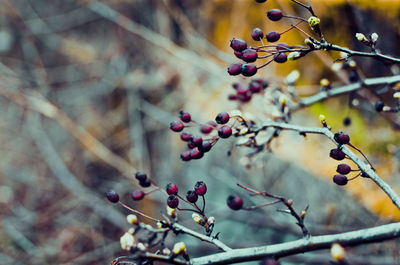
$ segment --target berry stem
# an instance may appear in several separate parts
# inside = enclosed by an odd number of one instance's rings
[[[279,34],[282,35],[287,32],[293,29],[293,28],[297,28],[297,24],[298,25],[303,22],[305,21],[299,21],[299,22],[294,25],[292,24],[290,25],[292,26]]]
[[[248,207],[244,207],[241,209],[246,210],[252,210],[268,206],[276,204],[281,202],[281,200],[277,200],[272,202],[271,202],[261,205],[252,206]]]
[[[358,151],[366,160],[373,170],[375,170],[371,163],[361,150],[356,147],[349,142],[348,145]]]
[[[271,63],[274,59],[272,59],[270,60],[264,64],[256,68],[259,69],[260,69],[266,66]]]
[[[154,221],[159,222],[160,220],[153,218],[137,210],[133,209],[125,204],[119,201],[118,203],[122,206],[127,209],[144,217],[150,219]]]
[[[205,199],[204,195],[201,195],[203,203],[202,212],[204,212],[206,203],[205,200]]]
[[[288,18],[300,20],[303,22],[309,22],[307,20],[300,17],[293,16],[289,15],[283,15],[283,17]]]
[[[360,176],[362,174],[360,173],[355,176],[347,180],[349,181],[353,180]]]

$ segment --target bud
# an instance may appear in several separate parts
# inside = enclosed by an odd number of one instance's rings
[[[315,27],[315,26],[319,25],[320,21],[320,19],[314,16],[312,16],[308,19],[308,23],[309,23],[311,27]]]
[[[384,112],[390,112],[391,111],[391,107],[387,106],[384,106],[382,110]]]
[[[328,79],[324,78],[320,80],[320,85],[326,87],[330,85],[330,83]]]
[[[345,251],[343,247],[339,244],[337,243],[333,243],[331,247],[331,254],[332,258],[336,261],[343,261],[345,257]]]
[[[323,126],[323,127],[327,127],[327,125],[325,117],[323,114],[320,114],[319,117],[319,119],[321,123]]]
[[[365,43],[369,42],[368,41],[364,34],[360,33],[356,33],[355,36],[356,37],[358,41]]]
[[[162,251],[163,254],[167,256],[169,256],[171,254],[171,250],[167,248],[164,248]]]
[[[173,217],[171,218],[175,218],[176,216],[176,210],[172,208],[171,208],[168,206],[166,207],[168,216]]]
[[[148,248],[142,243],[138,243],[137,246],[137,247],[140,251],[144,251]]]
[[[293,200],[291,199],[288,200],[288,204],[290,207],[293,203]]]
[[[162,223],[158,221],[156,224],[157,228],[161,229],[162,227],[163,229],[163,224]]]
[[[182,253],[186,253],[187,249],[186,251],[186,246],[184,242],[179,242],[174,245],[172,250],[173,254],[178,255]]]
[[[315,49],[315,45],[314,44],[311,40],[312,39],[306,38],[304,41],[304,43],[312,49]]]
[[[398,99],[396,100],[400,100],[400,92],[396,92],[393,94],[393,98]]]
[[[124,250],[128,250],[128,251],[133,247],[135,246],[135,241],[134,237],[130,234],[129,233],[125,233],[120,239],[120,244],[122,249]]]
[[[300,215],[301,218],[304,219],[306,215],[306,211],[303,210]]]
[[[295,60],[300,58],[301,57],[301,53],[299,52],[292,52],[288,54],[287,59],[288,60]]]
[[[300,76],[300,72],[298,70],[294,70],[285,78],[285,82],[288,84],[294,84],[298,80]]]
[[[279,98],[279,102],[281,106],[285,106],[286,104],[286,96],[283,94],[281,94]]]
[[[211,216],[210,216],[207,221],[207,222],[209,225],[213,225],[215,222],[215,217]]]
[[[374,32],[374,33],[371,34],[371,41],[375,44],[377,41],[379,37],[379,35],[378,34]]]
[[[136,215],[132,214],[129,214],[126,218],[128,223],[132,224],[136,224],[138,223],[138,219]]]
[[[198,214],[197,213],[193,213],[192,215],[192,219],[197,223],[199,224],[203,221],[202,217]]]

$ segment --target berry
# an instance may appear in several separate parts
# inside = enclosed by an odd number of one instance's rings
[[[287,61],[287,55],[284,53],[278,53],[274,55],[274,61],[278,63],[283,63]]]
[[[239,210],[241,209],[243,205],[243,201],[241,197],[237,195],[230,195],[227,199],[227,204],[230,209],[235,210]]]
[[[186,151],[182,152],[180,156],[183,161],[189,161],[191,158],[191,152],[189,151]]]
[[[278,9],[272,9],[267,12],[267,16],[270,20],[275,21],[279,21],[283,16],[282,11]]]
[[[194,186],[194,190],[196,194],[202,196],[202,195],[206,194],[207,190],[207,188],[206,184],[202,181],[197,181],[199,182],[196,182]]]
[[[272,31],[266,34],[266,38],[268,42],[275,42],[279,40],[280,38],[280,34],[276,31]]]
[[[236,76],[234,75],[238,75],[242,73],[242,64],[240,63],[234,63],[229,66],[227,72],[228,70],[229,75]]]
[[[351,167],[349,165],[345,164],[340,164],[337,166],[337,170],[336,171],[341,174],[344,175],[349,174],[347,173],[351,172]]]
[[[193,159],[199,159],[203,157],[204,153],[200,151],[198,147],[196,147],[190,150],[190,158]]]
[[[234,51],[234,54],[237,58],[242,59],[242,52]]]
[[[172,183],[168,183],[170,184],[167,184],[166,189],[166,191],[168,195],[177,195],[178,193],[178,187],[174,184]]]
[[[136,201],[137,200],[142,200],[144,198],[145,194],[142,190],[137,190],[133,192],[132,191],[131,197],[132,195],[132,199]]]
[[[377,112],[381,112],[382,111],[384,106],[385,106],[384,102],[381,100],[377,100],[379,101],[376,101],[375,105],[375,109]]]
[[[242,94],[246,94],[249,90],[247,86],[238,86],[236,89],[238,95]]]
[[[202,146],[199,148],[200,151],[204,153],[210,151],[212,147],[212,146],[211,142],[203,142]]]
[[[195,136],[197,135],[193,136],[192,137],[191,143],[192,143],[194,147],[198,147],[202,146],[203,140],[203,138],[199,136]]]
[[[242,58],[240,58],[246,62],[254,62],[256,61],[258,57],[258,53],[254,49],[248,48],[249,49],[245,49],[242,53]]]
[[[111,190],[107,192],[106,195],[107,198],[110,202],[115,203],[119,202],[119,197],[118,193],[117,193],[113,190]]]
[[[206,134],[208,134],[214,129],[213,126],[212,126],[208,124],[205,124],[201,125],[200,129],[201,133]]]
[[[179,199],[178,197],[174,195],[170,195],[167,199],[167,205],[171,208],[177,208],[179,204]]]
[[[236,51],[240,52],[246,49],[247,47],[247,43],[243,40],[237,38],[233,38],[231,41],[230,46],[234,51]]]
[[[238,99],[237,95],[233,94],[229,94],[228,96],[228,100],[229,100],[233,101]]]
[[[221,112],[216,116],[215,121],[219,124],[224,124],[228,122],[230,118],[229,114],[226,112]]]
[[[181,110],[183,111],[179,111],[181,112],[179,113],[181,121],[187,123],[191,121],[191,116],[188,112]]]
[[[232,134],[232,130],[229,126],[225,125],[221,127],[218,131],[218,133],[219,137],[223,138],[227,138],[231,136]]]
[[[280,264],[276,259],[272,258],[268,258],[264,259],[258,264],[263,265],[280,265]]]
[[[139,181],[139,185],[142,187],[147,187],[151,186],[151,181],[148,179],[146,179],[142,181]]]
[[[249,85],[249,90],[253,93],[257,93],[261,91],[262,87],[261,83],[260,83],[256,81],[252,81]]]
[[[170,124],[170,129],[175,132],[181,132],[184,128],[184,126],[182,122],[178,121],[172,121]]]
[[[247,76],[247,77],[255,75],[257,73],[257,69],[256,65],[252,64],[243,64],[241,68],[241,72],[243,76]]]
[[[336,160],[342,160],[344,159],[346,155],[339,149],[332,149],[330,152],[330,157]]]
[[[290,47],[287,43],[278,43],[276,46],[276,50],[279,51],[289,51]]]
[[[349,117],[345,117],[343,120],[343,125],[346,126],[350,126],[351,124],[351,118]]]
[[[259,28],[254,28],[251,33],[251,37],[254,39],[252,40],[259,41],[263,38],[264,34],[262,30]]]
[[[343,132],[338,132],[334,134],[334,139],[337,143],[342,144],[348,144],[350,140],[349,136]]]
[[[188,132],[182,132],[180,138],[181,136],[181,140],[186,142],[191,141],[192,137],[192,134]]]
[[[142,172],[136,172],[135,177],[138,181],[143,181],[147,179],[147,177],[146,173]]]
[[[267,1],[268,0],[254,0],[258,3],[263,3]]]
[[[333,180],[333,182],[337,184],[338,185],[342,186],[347,184],[348,180],[347,177],[341,174],[336,174],[338,175],[334,175]]]
[[[186,198],[189,202],[194,203],[198,200],[198,196],[194,190],[189,190],[186,195]]]
[[[238,99],[242,102],[247,102],[251,100],[252,96],[252,95],[251,91],[247,91],[246,94],[240,94],[238,95]]]

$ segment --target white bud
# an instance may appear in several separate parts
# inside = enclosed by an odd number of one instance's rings
[[[208,224],[211,225],[215,223],[215,217],[211,216],[210,216],[207,221]]]
[[[192,219],[197,223],[200,223],[202,221],[202,217],[198,214],[197,213],[193,213],[192,215]]]
[[[355,36],[356,37],[358,41],[363,42],[368,42],[368,41],[364,34],[360,33],[356,33]]]
[[[295,70],[291,72],[290,73],[285,79],[285,82],[288,84],[294,84],[298,80],[300,76],[300,72],[297,70]]]
[[[379,35],[378,34],[374,32],[374,33],[371,34],[371,41],[374,43],[376,43],[379,37]]]
[[[129,233],[125,233],[120,239],[120,244],[122,249],[127,250],[129,251],[131,248],[135,246],[135,240],[133,236]]]
[[[138,219],[136,215],[132,214],[129,214],[126,218],[128,223],[135,224],[139,223],[138,222]]]

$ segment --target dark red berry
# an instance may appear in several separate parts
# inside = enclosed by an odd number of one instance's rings
[[[224,124],[228,122],[230,118],[229,114],[226,112],[221,112],[216,116],[215,121],[219,124]]]
[[[247,47],[247,43],[243,40],[237,38],[233,38],[231,41],[230,46],[234,51],[238,51],[240,52],[246,49]]]
[[[192,138],[191,143],[192,143],[194,147],[199,147],[201,146],[203,142],[203,138],[199,136],[194,135],[193,137],[192,135]]]
[[[347,177],[341,174],[336,174],[338,175],[334,175],[333,180],[333,182],[337,184],[338,185],[342,186],[347,184],[348,180]]]
[[[346,126],[350,126],[351,124],[351,118],[349,117],[345,117],[343,120],[343,125]]]
[[[183,111],[179,111],[181,112],[179,113],[181,121],[185,122],[186,123],[190,122],[191,120],[191,116],[188,112],[181,110]]]
[[[206,194],[207,190],[207,188],[206,184],[202,181],[197,181],[199,182],[196,182],[194,186],[194,190],[196,194],[202,196],[202,195]]]
[[[345,157],[346,156],[344,152],[343,152],[339,149],[331,149],[330,153],[330,157],[336,160],[343,160]]]
[[[338,132],[334,134],[334,139],[337,143],[342,144],[348,144],[350,140],[350,137],[346,134],[343,132]]]
[[[194,203],[198,200],[198,196],[194,190],[189,190],[186,195],[186,198],[189,202]]]
[[[188,132],[182,132],[180,136],[182,141],[188,142],[189,141],[192,139],[192,134]]]
[[[275,21],[279,21],[283,16],[282,11],[278,9],[272,9],[267,12],[267,16],[270,20]]]
[[[106,195],[107,198],[110,202],[115,203],[119,202],[119,197],[118,193],[117,193],[113,190],[111,190],[107,192]]]
[[[188,148],[191,149],[192,149],[196,147],[193,143],[192,141],[191,141],[187,143]]]
[[[274,55],[274,61],[278,63],[283,63],[287,61],[287,55],[284,53],[278,53]]]
[[[190,158],[193,159],[199,159],[203,157],[204,153],[201,151],[200,151],[198,147],[196,147],[190,150]]]
[[[252,81],[249,85],[249,90],[253,93],[257,93],[261,91],[262,87],[261,83],[260,83],[256,81]]]
[[[180,156],[183,161],[189,161],[191,158],[191,152],[189,151],[186,151],[182,152]]]
[[[246,94],[249,90],[247,86],[245,86],[241,85],[237,87],[236,90],[238,95],[241,94]]]
[[[223,138],[227,138],[231,136],[232,134],[232,130],[229,126],[225,125],[221,127],[218,131],[218,133],[219,137]]]
[[[230,209],[235,210],[239,210],[241,209],[243,205],[243,201],[241,197],[237,195],[230,195],[227,199],[227,204]]]
[[[179,132],[183,130],[184,128],[184,126],[182,122],[178,121],[172,121],[170,124],[170,129],[175,132]]]
[[[289,51],[290,47],[287,43],[278,43],[276,46],[276,50],[279,51]]]
[[[344,175],[345,175],[351,172],[351,167],[349,165],[345,164],[340,164],[337,166],[337,170],[336,171],[341,174]]]
[[[234,75],[238,75],[242,73],[242,64],[240,63],[235,63],[231,64],[228,68],[228,71],[229,75],[236,76]]]
[[[151,181],[148,179],[146,179],[142,181],[139,181],[139,185],[143,187],[147,187],[151,186]]]
[[[267,1],[268,0],[254,0],[258,3],[263,3]]]
[[[214,121],[212,120],[205,123],[208,125],[210,125],[214,127],[215,128],[219,125]]]
[[[143,181],[147,179],[147,177],[146,173],[142,172],[136,172],[135,177],[138,181]]]
[[[204,153],[210,151],[212,147],[212,146],[211,142],[207,141],[208,142],[203,142],[202,146],[200,147],[199,148],[200,151]]]
[[[239,94],[237,95],[239,100],[242,102],[246,102],[250,101],[252,97],[252,92],[250,91],[248,91],[244,94]]]
[[[252,36],[253,40],[258,41],[262,39],[264,35],[263,31],[259,28],[254,28],[251,33],[251,38]]]
[[[177,195],[178,193],[178,187],[174,184],[172,183],[168,183],[170,184],[167,184],[166,189],[166,191],[168,195]]]
[[[170,195],[167,199],[167,205],[171,208],[177,208],[179,204],[179,199],[178,197],[174,195]]]
[[[376,101],[375,105],[375,109],[377,112],[381,112],[382,111],[384,106],[385,106],[384,102],[381,100],[377,100],[379,101]]]
[[[245,49],[242,53],[242,58],[240,58],[246,62],[255,62],[257,60],[258,56],[258,54],[254,49],[248,48],[249,49]]]
[[[280,34],[276,31],[272,31],[266,34],[266,38],[268,42],[275,42],[279,40],[280,38]]]
[[[233,101],[238,99],[237,95],[233,94],[229,94],[228,96],[228,100],[229,100]]]
[[[242,52],[234,51],[234,54],[237,58],[242,59]]]
[[[243,64],[241,68],[241,72],[243,76],[247,76],[247,77],[255,75],[257,73],[257,69],[256,65],[252,64]]]
[[[137,190],[133,192],[132,193],[131,195],[133,200],[142,200],[144,198],[145,194],[142,190]]]
[[[200,131],[204,134],[209,134],[214,128],[214,127],[208,124],[203,124],[202,126],[201,124]]]

